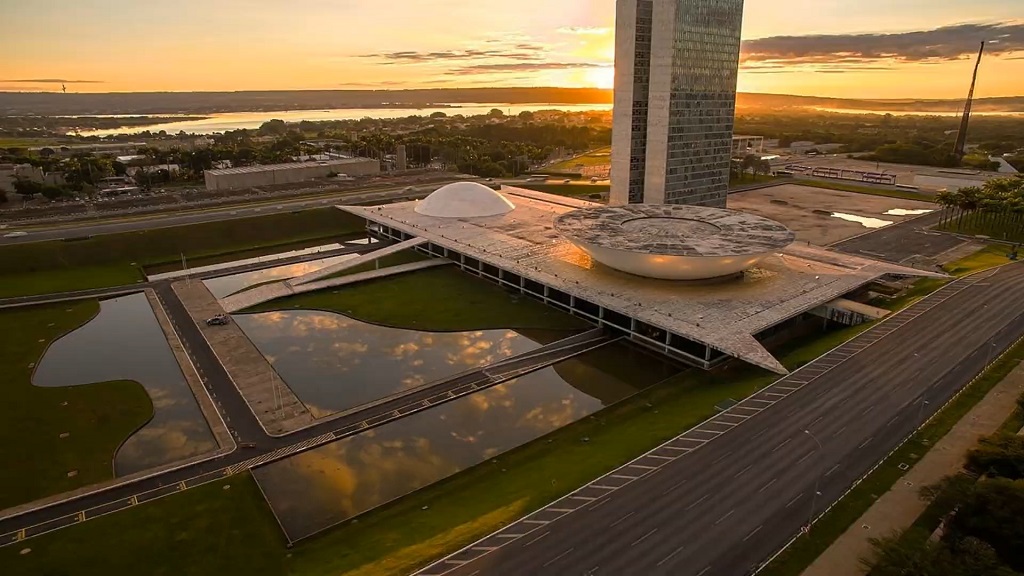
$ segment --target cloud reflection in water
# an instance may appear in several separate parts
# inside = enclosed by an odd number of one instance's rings
[[[122,445],[114,459],[115,474],[122,476],[198,455],[216,448],[215,440],[156,319],[145,294],[139,293],[102,301],[99,314],[87,324],[57,340],[46,351],[33,376],[33,384],[45,387],[71,386],[115,380],[134,380],[143,386],[153,402],[155,417]]]

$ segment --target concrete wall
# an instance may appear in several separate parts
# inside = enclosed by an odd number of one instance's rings
[[[310,163],[302,165],[284,165],[279,169],[246,171],[221,173],[217,171],[205,171],[206,189],[212,191],[239,188],[245,188],[302,182],[325,177],[331,173],[346,174],[350,176],[359,176],[377,174],[380,170],[378,161],[370,159],[340,163]]]

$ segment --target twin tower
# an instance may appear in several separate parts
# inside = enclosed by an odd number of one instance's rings
[[[729,179],[743,5],[743,0],[616,0],[615,72],[611,203],[687,204],[725,207]]]

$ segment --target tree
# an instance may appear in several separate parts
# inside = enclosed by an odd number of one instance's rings
[[[1024,437],[1006,433],[990,435],[981,439],[976,447],[967,452],[967,468],[974,473],[1011,479],[1015,480],[1024,478]]]
[[[6,203],[8,200],[6,191],[2,190],[0,190],[0,204]]]
[[[758,163],[760,159],[757,155],[753,154],[748,154],[744,156],[741,165],[742,173],[753,172]]]
[[[1016,481],[997,478],[977,483],[968,497],[962,502],[948,524],[943,540],[948,543],[955,543],[970,537],[988,542],[1005,564],[1017,571],[1024,569],[1024,481]]]
[[[62,197],[65,193],[64,189],[58,186],[44,184],[41,189],[41,194],[50,201],[55,200]]]
[[[25,199],[29,199],[37,194],[41,194],[43,190],[43,186],[41,183],[25,178],[21,178],[19,177],[14,180],[13,184],[14,190],[17,194],[22,195]]]
[[[501,109],[494,108],[489,111],[487,115],[490,117],[495,118],[499,118],[504,117],[504,113]]]
[[[445,112],[437,111],[430,114],[428,118],[434,119],[447,118],[447,114]]]

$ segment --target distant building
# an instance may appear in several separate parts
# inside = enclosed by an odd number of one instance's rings
[[[615,61],[611,204],[642,203],[686,204],[725,207],[729,180],[743,5],[743,0],[619,0],[616,4]]]
[[[14,192],[14,182],[19,179],[24,179],[48,185],[61,186],[66,183],[61,172],[45,172],[39,167],[34,166],[30,164],[0,164],[0,190],[7,192]]]
[[[765,144],[765,139],[761,136],[755,136],[735,135],[732,137],[733,157],[741,157],[747,154],[755,154],[759,155],[763,153]]]
[[[204,172],[207,191],[211,191],[295,183],[326,177],[331,173],[358,176],[376,174],[380,172],[380,164],[377,160],[362,158],[352,158],[339,160],[239,167],[217,170],[208,170]]]
[[[98,143],[67,145],[58,145],[28,148],[28,152],[40,155],[45,155],[47,150],[52,151],[53,155],[59,157],[69,157],[76,154],[89,153],[93,154],[114,156],[135,154],[136,150],[140,147],[148,146],[142,142],[115,142],[113,143]]]

